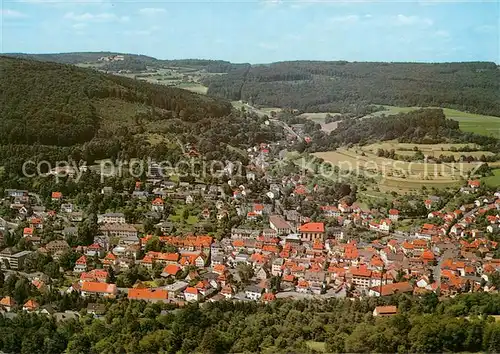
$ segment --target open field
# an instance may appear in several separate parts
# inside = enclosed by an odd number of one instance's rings
[[[466,132],[470,132],[478,134],[500,138],[500,117],[488,116],[481,115],[468,113],[450,109],[444,109],[445,114],[447,118],[453,119],[458,121],[461,130]]]
[[[368,152],[363,153],[360,149],[356,150],[355,148],[347,149],[343,148],[335,151],[314,153],[314,155],[323,159],[336,165],[341,169],[358,169],[377,173],[387,177],[401,177],[405,176],[409,178],[414,177],[420,178],[445,179],[449,179],[453,177],[459,178],[457,172],[461,171],[468,172],[472,170],[480,164],[478,163],[469,163],[441,164],[413,162],[398,161],[386,158],[380,157]]]
[[[443,108],[443,111],[447,118],[455,120],[459,122],[460,129],[465,132],[468,132],[500,138],[500,117],[490,116],[464,112],[447,108]],[[400,107],[383,105],[386,109],[386,110],[373,113],[365,117],[375,117],[383,114],[388,115],[392,115],[400,113],[407,113],[411,111],[419,109],[424,107]]]
[[[308,119],[320,124],[322,130],[328,133],[336,129],[337,129],[339,123],[338,121],[329,123],[325,123],[325,119],[327,114],[329,114],[333,116],[341,114],[339,113],[329,112],[327,113],[309,113],[305,112],[307,113],[303,113],[299,116]]]
[[[419,190],[423,187],[430,188],[432,187],[440,189],[451,187],[458,187],[464,182],[460,180],[434,179],[435,180],[423,180],[411,178],[406,179],[393,177],[384,177],[379,184],[380,190],[389,192],[393,190],[400,191],[404,191]]]
[[[496,169],[492,171],[494,172],[492,173],[495,175],[482,178],[483,183],[491,187],[500,187],[500,169]]]
[[[339,113],[332,112],[328,112],[310,113],[307,112],[302,114],[298,116],[304,118],[309,119],[315,121],[319,123],[324,123],[324,121],[326,117],[327,114],[331,114],[329,115],[334,116],[341,114]]]
[[[182,216],[184,209],[185,208],[180,207],[175,209],[175,215],[170,215],[169,217],[169,221],[179,223],[183,221]],[[198,217],[191,215],[190,214],[186,220],[186,223],[189,225],[193,225],[197,223],[199,221]]]
[[[379,148],[386,150],[395,150],[396,154],[408,156],[413,156],[415,153],[414,148],[416,147],[425,155],[434,156],[438,157],[440,155],[453,156],[458,159],[461,155],[472,156],[478,158],[482,155],[487,156],[495,155],[488,151],[477,151],[467,152],[451,151],[452,148],[459,149],[467,146],[474,149],[479,147],[474,144],[422,144],[400,143],[396,141],[384,141],[360,147],[363,151],[375,154]]]
[[[199,83],[189,82],[183,82],[175,86],[176,87],[184,89],[197,93],[202,94],[206,94],[209,88]]]
[[[268,115],[271,115],[271,111],[272,113],[273,111],[277,113],[282,111],[282,108],[276,107],[264,107],[259,109],[260,111]]]
[[[326,353],[326,343],[324,342],[311,341],[307,341],[306,344],[310,349],[315,351],[317,352]]]
[[[340,171],[351,171],[358,175],[362,175],[373,178],[378,182],[378,186],[382,192],[391,191],[404,191],[419,190],[424,186],[428,188],[434,187],[439,188],[456,187],[462,184],[467,177],[469,173],[473,173],[474,169],[478,167],[481,163],[469,163],[441,164],[399,161],[393,160],[387,158],[379,157],[368,151],[363,151],[358,147],[348,149],[339,149],[335,151],[314,153],[314,156],[318,157],[339,167]]]

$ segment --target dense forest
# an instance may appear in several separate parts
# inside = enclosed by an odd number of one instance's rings
[[[341,122],[338,127],[334,132],[335,137],[340,144],[362,144],[372,141],[371,142],[397,139],[401,142],[424,143],[438,143],[459,136],[461,133],[458,122],[450,119],[446,119],[445,115],[441,109],[423,109],[411,112],[387,117],[384,116]]]
[[[208,94],[235,100],[241,99],[262,106],[293,108],[311,112],[318,111],[340,112],[346,104],[357,103],[394,105],[399,106],[448,107],[466,111],[500,116],[500,72],[495,64],[483,62],[428,64],[406,63],[384,63],[296,61],[232,68],[226,75],[207,78],[205,84],[209,86]]]
[[[141,104],[173,112],[174,116],[187,121],[195,122],[201,119],[222,117],[231,113],[230,103],[191,93],[185,90],[150,84],[121,77],[106,75],[93,71],[65,65],[7,58],[1,57],[0,62],[2,73],[0,77],[0,88],[3,94],[0,98],[1,119],[0,124],[0,140],[4,143],[21,143],[66,146],[91,140],[95,135],[101,122],[94,105],[95,100],[113,98],[128,102]]]
[[[220,60],[190,59],[164,60],[148,56],[135,54],[111,52],[74,52],[70,53],[33,54],[17,53],[7,53],[2,55],[17,58],[65,64],[97,63],[100,58],[118,55],[123,55],[126,60],[106,63],[103,68],[110,70],[128,70],[145,71],[146,68],[153,69],[175,67],[184,67],[196,69],[203,69],[213,73],[225,73],[246,64],[234,64],[227,61]]]
[[[36,161],[66,161],[69,157],[75,161],[83,160],[90,164],[97,159],[115,158],[151,157],[176,161],[183,154],[178,142],[192,144],[209,159],[225,160],[230,157],[240,161],[242,157],[234,148],[245,149],[258,143],[274,140],[277,132],[264,124],[265,119],[247,113],[235,111],[228,101],[208,97],[180,89],[157,85],[118,76],[102,74],[94,70],[79,68],[75,66],[5,57],[0,57],[0,89],[3,93],[0,97],[0,159],[7,172],[19,173],[23,162],[34,157]]]
[[[350,104],[381,104],[401,106],[446,107],[478,113],[500,116],[500,71],[495,63],[481,62],[447,63],[399,63],[328,61],[293,61],[256,65],[231,63],[227,61],[198,59],[162,60],[143,55],[123,54],[128,60],[104,65],[110,70],[142,70],[175,67],[191,68],[214,73],[226,73],[226,75],[206,76],[204,83],[209,87],[208,95],[233,100],[246,100],[256,105],[299,109],[311,112],[343,112]],[[7,55],[23,58],[69,64],[96,62],[99,57],[120,54],[108,52],[84,52],[80,53],[34,54],[13,53]]]
[[[388,116],[383,116],[361,119],[342,121],[336,130],[332,132],[329,138],[335,141],[337,145],[356,144],[364,144],[372,142],[381,141],[392,140],[396,139],[402,143],[432,144],[446,142],[469,143],[477,144],[481,146],[486,150],[493,152],[500,152],[500,141],[496,138],[463,132],[459,128],[459,123],[454,120],[446,118],[442,109],[421,109],[415,111]]]
[[[126,54],[114,52],[106,52],[81,52],[61,53],[39,54],[11,53],[2,54],[2,55],[16,58],[27,59],[65,64],[78,64],[92,62],[97,62],[99,58],[103,57],[119,55],[125,55],[135,60],[138,60],[149,65],[158,61],[158,60],[152,57],[134,54]]]
[[[204,305],[191,304],[181,309],[168,305],[124,301],[106,302],[107,314],[99,319],[80,311],[83,318],[58,322],[44,315],[21,314],[11,320],[0,316],[0,350],[5,352],[26,353],[142,353],[288,353],[314,353],[308,343],[324,343],[327,352],[403,352],[500,352],[500,323],[488,314],[498,314],[500,310],[500,298],[498,294],[475,293],[462,295],[440,302],[433,292],[419,298],[403,295],[383,299],[373,298],[352,301],[347,299],[288,301],[277,301],[267,305],[250,302],[230,302],[208,303]],[[379,318],[371,316],[374,306],[389,303],[397,306],[400,314],[390,317]],[[75,297],[73,302],[66,294],[61,301],[61,307],[77,310],[86,304]]]

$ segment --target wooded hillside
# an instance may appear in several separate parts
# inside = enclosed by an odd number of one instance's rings
[[[205,83],[209,87],[208,94],[214,96],[237,100],[241,99],[261,106],[295,108],[310,112],[319,111],[339,112],[347,105],[355,103],[380,104],[399,106],[446,107],[478,113],[500,116],[500,73],[496,64],[484,62],[430,64],[404,63],[385,63],[298,61],[272,63],[268,65],[258,65],[232,68],[227,75],[208,78]]]
[[[3,93],[0,98],[0,139],[2,143],[55,145],[66,146],[91,140],[99,129],[102,122],[94,104],[99,100],[116,99],[121,101],[153,107],[169,112],[173,118],[179,118],[185,121],[192,122],[207,118],[217,118],[231,113],[230,103],[191,93],[185,90],[150,84],[121,77],[101,74],[95,71],[59,64],[0,57],[0,88]]]

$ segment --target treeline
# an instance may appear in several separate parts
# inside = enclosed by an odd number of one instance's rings
[[[310,343],[325,343],[326,352],[418,352],[500,352],[500,324],[487,315],[500,313],[500,295],[480,293],[463,295],[441,302],[431,293],[419,298],[403,295],[385,299],[370,298],[362,300],[334,299],[325,300],[279,301],[266,305],[253,302],[228,302],[208,303],[202,307],[192,303],[183,308],[174,310],[173,305],[153,304],[138,301],[130,302],[126,300],[105,302],[106,314],[101,320],[81,312],[82,318],[58,322],[44,315],[20,314],[11,320],[0,315],[0,350],[5,352],[28,353],[184,353],[288,353],[292,352],[313,353]],[[375,306],[388,303],[396,305],[400,314],[390,317],[376,318],[371,315]],[[77,309],[85,304],[76,301],[73,307]]]
[[[220,75],[204,78],[202,82],[205,85],[209,86],[208,94],[215,97],[224,98],[232,100],[242,100],[242,89],[245,83],[246,77],[251,68],[251,64],[243,64],[229,69],[226,75]]]
[[[268,65],[251,66],[248,74],[243,70],[234,70],[223,76],[207,78],[210,95],[232,99],[249,101],[254,104],[275,107],[294,108],[309,111],[335,112],[346,103],[360,102],[401,106],[446,107],[478,113],[500,116],[500,99],[498,93],[500,89],[500,74],[495,63],[482,62],[429,64],[405,63],[377,63],[296,61],[275,63]]]
[[[124,60],[118,61],[106,62],[103,66],[99,68],[100,70],[113,71],[113,72],[124,71],[139,72],[147,70],[146,62],[134,57],[125,57]]]
[[[489,151],[495,154],[500,154],[500,139],[460,131],[458,122],[445,117],[442,109],[429,108],[388,116],[383,115],[375,117],[358,118],[353,114],[343,114],[344,119],[338,123],[337,129],[329,133],[322,131],[319,124],[305,118],[285,112],[279,114],[278,118],[285,121],[289,124],[303,124],[303,132],[313,140],[309,144],[302,141],[295,144],[294,148],[300,152],[330,151],[342,146],[354,144],[365,145],[379,141],[394,140],[403,143],[428,144],[445,143],[464,143],[479,146],[481,151]],[[400,159],[405,160],[424,159],[423,153],[416,156],[399,156]],[[380,151],[380,156],[386,156],[392,158],[397,158],[395,150],[391,155],[391,151]],[[495,155],[479,157],[479,160],[490,161],[495,160]],[[476,160],[464,153],[460,159],[467,161]],[[449,162],[447,156],[441,156],[443,162]]]
[[[123,55],[126,57],[140,58],[142,61],[149,62],[156,61],[156,59],[148,56],[132,54],[126,54],[114,52],[73,52],[69,53],[61,53],[39,54],[11,53],[1,54],[10,57],[35,60],[39,61],[52,62],[63,64],[75,64],[91,62],[97,62],[99,58],[104,57],[119,55]]]
[[[500,157],[499,155],[487,155],[483,154],[479,156],[475,156],[463,154],[457,157],[454,155],[446,155],[446,153],[437,154],[431,155],[424,155],[424,153],[418,149],[414,150],[414,154],[398,154],[395,149],[388,149],[378,148],[376,153],[378,157],[382,157],[389,158],[395,160],[400,160],[409,162],[412,161],[421,161],[425,159],[429,162],[440,163],[467,162],[493,162],[497,161]]]

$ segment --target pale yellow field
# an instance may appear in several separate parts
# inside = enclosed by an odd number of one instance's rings
[[[376,151],[379,147],[387,150],[394,149],[412,149],[417,146],[421,151],[449,151],[453,147],[457,148],[462,148],[468,146],[472,148],[478,148],[477,144],[445,144],[447,143],[439,144],[422,144],[404,143],[400,143],[394,140],[390,141],[379,142],[361,147],[364,149],[372,150]]]
[[[341,171],[353,171],[371,177],[378,179],[382,177],[379,184],[381,188],[397,190],[404,189],[418,189],[425,185],[431,185],[435,187],[442,188],[460,185],[465,177],[466,179],[469,172],[478,167],[481,163],[465,163],[445,164],[419,163],[398,161],[380,157],[366,151],[364,152],[365,156],[362,156],[363,151],[357,147],[351,149],[340,149],[336,151],[314,153],[315,156],[324,160],[338,166]]]
[[[471,148],[480,148],[475,144],[422,144],[400,143],[396,141],[387,141],[372,144],[360,147],[361,150],[375,154],[381,148],[385,150],[389,150],[394,149],[397,155],[412,156],[415,154],[414,148],[417,147],[425,155],[433,156],[437,157],[441,155],[448,156],[454,156],[456,159],[463,155],[468,156],[472,156],[478,158],[482,155],[487,156],[495,155],[491,152],[487,151],[477,151],[467,152],[451,151],[452,146],[457,149],[462,148],[467,146]]]
[[[321,122],[323,122],[327,114],[331,114],[329,115],[334,116],[341,114],[340,113],[332,112],[326,112],[310,113],[306,113],[308,112],[302,114],[298,116],[300,117],[316,121]]]

